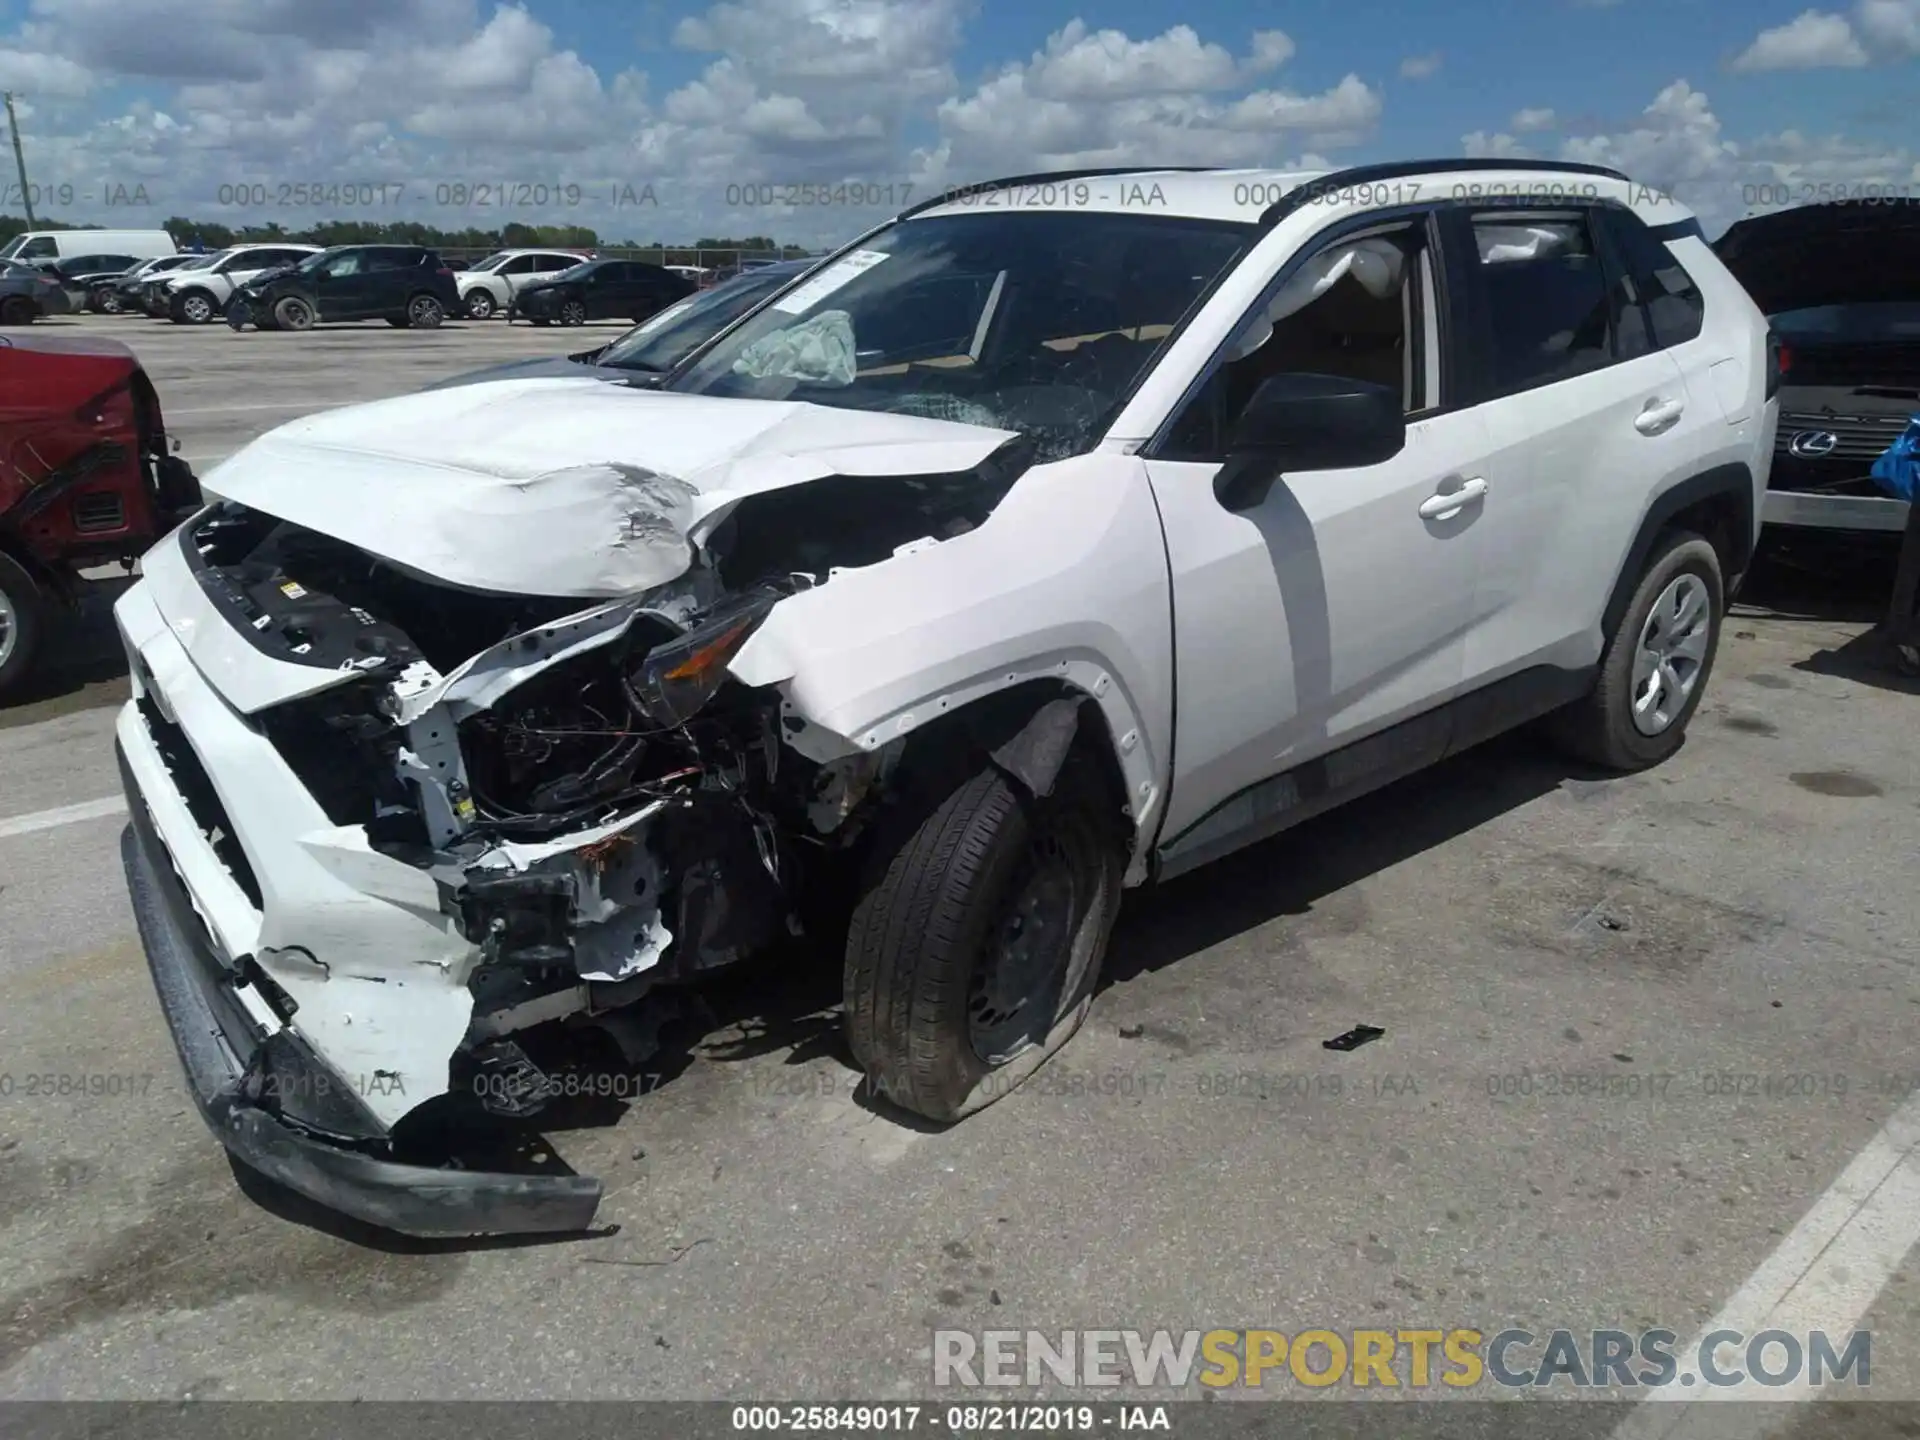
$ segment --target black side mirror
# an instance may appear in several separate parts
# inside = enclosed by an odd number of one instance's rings
[[[1380,463],[1399,453],[1405,444],[1406,430],[1400,390],[1342,377],[1318,374],[1282,373],[1264,379],[1242,412],[1229,439],[1227,458],[1215,480],[1215,495],[1229,511],[1245,511],[1263,502],[1274,480],[1285,472],[1351,468]]]

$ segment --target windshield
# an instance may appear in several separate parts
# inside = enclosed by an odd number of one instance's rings
[[[555,283],[584,279],[596,270],[602,262],[583,262],[557,272],[539,277],[541,283]]]
[[[339,249],[321,251],[305,257],[292,268],[298,273],[310,274],[340,254]]]
[[[222,250],[193,258],[177,267],[177,272],[194,271],[211,268],[229,257],[233,252],[229,250]]]
[[[1805,344],[1825,344],[1910,342],[1920,338],[1920,300],[1811,307],[1782,312],[1769,317],[1770,325],[1785,339]]]
[[[1004,211],[911,219],[894,224],[800,283],[697,359],[669,388],[689,393],[785,400],[946,418],[1029,434],[1047,458],[1076,453],[1095,442],[1116,406],[1193,303],[1253,239],[1254,226],[1098,211]]]
[[[513,258],[511,254],[506,252],[498,252],[470,265],[463,267],[468,273],[490,272]]]
[[[738,279],[697,294],[666,307],[611,344],[597,360],[598,364],[649,372],[665,372],[781,286],[789,275]]]

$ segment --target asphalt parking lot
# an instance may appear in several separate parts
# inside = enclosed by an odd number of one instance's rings
[[[930,1394],[932,1330],[1124,1328],[1670,1328],[1685,1338],[1719,1315],[1736,1328],[1872,1329],[1874,1394],[1920,1400],[1920,1199],[1914,838],[1920,818],[1915,689],[1863,659],[1878,583],[1769,574],[1730,618],[1707,700],[1679,757],[1647,775],[1600,780],[1513,736],[1128,904],[1094,1015],[1076,1042],[1020,1092],[944,1133],[897,1124],[858,1103],[837,1029],[838,959],[794,959],[721,988],[663,1081],[548,1128],[565,1163],[606,1179],[605,1236],[548,1243],[428,1245],[365,1232],[272,1195],[250,1200],[191,1108],[135,939],[120,872],[111,721],[125,688],[101,605],[63,642],[64,665],[0,720],[0,1395],[9,1398],[902,1398]],[[463,323],[425,334],[373,325],[282,335],[89,316],[57,327],[111,333],[136,346],[196,470],[299,413],[389,395],[496,360],[582,349],[619,333]],[[1321,1043],[1363,1021],[1385,1036],[1347,1054]]]

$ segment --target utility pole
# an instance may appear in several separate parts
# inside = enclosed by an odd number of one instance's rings
[[[3,95],[20,184],[21,195],[28,229],[33,229],[35,224],[22,147],[14,106],[14,93],[9,91]]]

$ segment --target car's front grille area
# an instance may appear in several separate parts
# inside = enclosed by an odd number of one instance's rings
[[[259,883],[208,774],[180,727],[165,718],[149,693],[135,701],[141,717],[179,793],[204,836],[256,910],[264,906]]]
[[[1872,415],[1851,415],[1796,412],[1781,414],[1776,439],[1776,453],[1802,459],[1848,460],[1871,462],[1879,457],[1905,428],[1907,416],[1895,413]],[[1816,453],[1793,448],[1797,437],[1834,436],[1833,448]]]
[[[82,533],[97,533],[124,529],[126,524],[125,507],[121,496],[112,492],[92,492],[78,495],[72,500],[72,512],[75,529]]]

